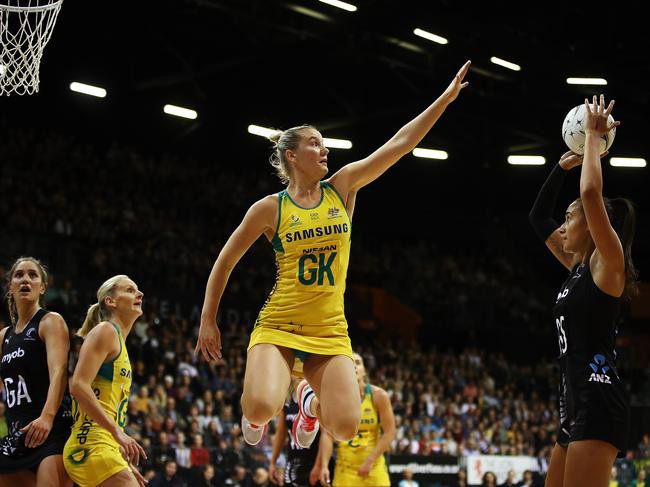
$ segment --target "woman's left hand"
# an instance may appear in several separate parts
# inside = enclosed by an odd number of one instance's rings
[[[43,444],[49,435],[52,426],[53,420],[48,417],[40,416],[29,423],[19,431],[26,433],[25,442],[26,447],[31,448],[35,448]]]
[[[613,99],[609,104],[605,110],[605,102],[604,95],[600,94],[600,103],[597,102],[597,96],[593,95],[593,104],[590,105],[587,98],[585,98],[585,103],[586,119],[584,124],[585,128],[585,133],[592,132],[600,137],[613,128],[619,126],[621,121],[615,121],[609,124],[608,118],[612,111],[615,103]]]
[[[466,87],[470,82],[462,82],[467,73],[472,62],[468,60],[461,68],[452,81],[443,94],[444,97],[450,102],[454,101],[457,97],[462,89]]]

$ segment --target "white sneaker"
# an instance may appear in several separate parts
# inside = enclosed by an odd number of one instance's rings
[[[242,419],[241,423],[242,427],[242,435],[244,439],[248,444],[252,446],[256,445],[260,442],[263,437],[266,430],[267,425],[254,427],[242,414]]]
[[[305,397],[312,389],[307,390],[308,384],[304,383],[298,393],[298,397],[299,413],[293,424],[292,432],[296,443],[299,447],[305,449],[311,446],[319,430],[319,423],[317,418],[308,416],[303,411],[303,402]]]

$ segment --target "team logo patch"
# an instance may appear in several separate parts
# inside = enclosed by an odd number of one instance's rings
[[[291,215],[290,216],[290,220],[291,220],[289,225],[290,227],[300,225],[302,224],[302,222],[298,216],[294,214],[293,214]]]
[[[36,340],[35,336],[36,332],[36,329],[34,328],[30,328],[27,332],[24,339],[30,341],[34,341]]]
[[[340,212],[339,208],[333,207],[328,209],[328,219],[331,219],[336,218],[340,216]]]
[[[84,463],[87,459],[90,453],[87,449],[83,448],[82,449],[78,449],[74,451],[68,456],[68,460],[74,465],[79,465]]]
[[[606,363],[606,358],[601,354],[596,354],[593,359],[593,363],[588,364],[593,371],[588,381],[591,382],[596,382],[606,384],[611,384],[611,378],[606,373],[611,369]]]

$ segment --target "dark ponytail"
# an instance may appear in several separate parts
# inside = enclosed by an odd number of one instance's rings
[[[632,246],[635,234],[636,218],[636,214],[634,206],[632,202],[625,198],[604,198],[605,207],[611,224],[620,239],[623,248],[625,265],[626,281],[623,297],[629,300],[637,294],[638,290],[638,272],[634,265],[632,257]]]

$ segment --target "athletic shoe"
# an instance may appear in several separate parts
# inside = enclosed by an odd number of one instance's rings
[[[242,415],[242,419],[241,424],[242,428],[242,435],[244,439],[248,444],[252,446],[256,445],[260,442],[263,437],[267,427],[267,425],[261,426],[255,426],[251,423]]]
[[[304,399],[310,394],[314,394],[310,387],[307,391],[308,384],[304,383],[298,392],[299,413],[294,422],[292,431],[296,444],[301,448],[309,448],[313,442],[319,430],[319,423],[317,418],[306,415],[303,410]]]

